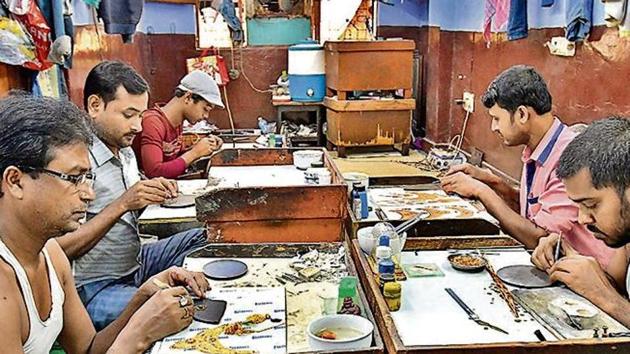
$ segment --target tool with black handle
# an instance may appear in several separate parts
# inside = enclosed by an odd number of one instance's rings
[[[500,328],[480,319],[478,315],[464,303],[462,299],[450,288],[445,288],[445,290],[457,303],[466,313],[469,317],[470,320],[472,320],[481,326],[488,327],[497,331],[505,334],[509,334],[508,332]]]

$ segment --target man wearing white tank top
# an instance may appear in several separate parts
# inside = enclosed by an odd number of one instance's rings
[[[156,275],[140,287],[120,316],[106,328],[97,333],[77,293],[69,262],[54,238],[77,229],[85,216],[87,203],[94,199],[92,184],[95,177],[91,172],[88,150],[92,132],[85,114],[70,102],[22,95],[13,95],[0,101],[0,278],[0,351],[4,354],[20,353],[47,354],[56,339],[68,353],[142,353],[155,341],[184,328],[192,322],[193,304],[185,288],[176,285],[199,281],[180,268],[172,268]],[[153,282],[155,278],[173,287],[161,291]]]
[[[594,122],[568,145],[560,158],[557,173],[566,186],[568,196],[579,205],[579,222],[586,225],[596,238],[603,240],[607,245],[616,249],[605,271],[594,258],[580,255],[565,242],[561,243],[565,256],[556,261],[548,271],[552,280],[562,282],[626,326],[630,328],[630,303],[627,298],[630,287],[629,261],[630,257],[630,118],[613,117]],[[553,250],[541,250],[548,253]]]

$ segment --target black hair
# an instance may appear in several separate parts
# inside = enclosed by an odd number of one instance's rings
[[[500,107],[514,114],[519,106],[521,105],[533,108],[536,113],[540,115],[550,112],[552,108],[552,98],[548,90],[546,83],[539,73],[532,67],[523,65],[516,65],[502,72],[492,81],[487,90],[482,97],[482,102],[486,108],[491,108],[496,104]]]
[[[605,187],[614,187],[622,196],[630,185],[630,119],[621,117],[611,117],[594,122],[572,141],[568,145],[561,155],[557,172],[557,176],[562,179],[570,178],[585,168],[589,171],[593,186],[597,189]]]
[[[190,92],[177,87],[174,92],[174,95],[179,98],[183,97],[186,93]],[[198,94],[192,93],[191,96],[192,99],[195,104],[202,100],[205,101],[205,99],[199,95]]]
[[[138,95],[149,92],[149,86],[145,80],[134,68],[127,64],[119,61],[104,61],[95,66],[89,73],[86,79],[83,92],[83,101],[84,107],[87,111],[88,99],[91,95],[96,95],[103,99],[105,106],[116,98],[116,90],[122,85],[131,95]]]
[[[55,158],[55,149],[61,147],[78,143],[91,144],[92,138],[92,127],[87,114],[69,101],[23,95],[10,95],[0,101],[0,155],[0,176],[9,166],[37,168],[44,168]],[[31,172],[32,177],[36,177],[37,173]],[[0,190],[0,197],[4,194]]]

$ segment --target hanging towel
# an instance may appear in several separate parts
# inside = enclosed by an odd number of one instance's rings
[[[566,38],[570,41],[574,42],[578,41],[582,41],[589,35],[592,24],[593,0],[572,0],[566,2]]]
[[[495,30],[499,31],[503,30],[507,22],[509,13],[510,0],[486,0],[484,10],[484,30],[483,34],[485,42],[489,45],[491,41],[491,36],[492,26],[493,22]]]
[[[510,5],[509,11],[508,32],[508,40],[516,40],[528,37],[528,23],[527,0],[511,0]]]

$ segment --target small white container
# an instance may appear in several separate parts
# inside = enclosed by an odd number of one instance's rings
[[[310,322],[307,328],[307,334],[311,350],[317,351],[322,350],[353,349],[370,348],[372,341],[372,334],[375,326],[368,320],[360,316],[343,314],[344,315],[329,315],[318,318]],[[323,339],[314,335],[324,329],[331,329],[333,328],[352,328],[360,333],[358,336],[346,339],[339,340]]]
[[[323,169],[318,169],[317,173],[318,177],[318,184],[321,185],[330,185],[332,180],[332,176],[329,170],[325,168],[321,168]]]
[[[377,238],[372,235],[373,226],[369,226],[358,229],[357,236],[360,247],[366,254],[370,255],[377,243]]]
[[[378,244],[378,238],[379,236],[375,236],[372,231],[374,227],[371,226],[367,227],[363,227],[357,231],[357,237],[360,247],[367,255],[371,255],[373,250]],[[398,237],[390,238],[390,247],[392,252],[392,256],[396,257],[400,257],[402,251],[406,242],[407,233],[405,232]]]
[[[323,155],[323,151],[317,150],[300,150],[293,153],[293,163],[298,169],[303,170],[310,168],[313,162],[318,162],[322,161]]]

